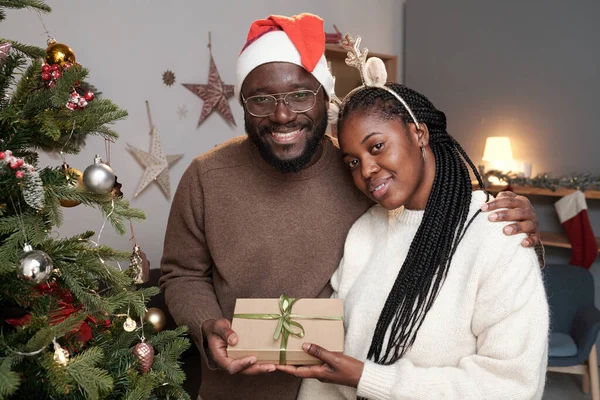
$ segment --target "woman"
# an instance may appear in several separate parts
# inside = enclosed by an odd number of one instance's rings
[[[533,249],[520,246],[525,235],[507,236],[502,233],[503,224],[493,223],[479,209],[489,196],[483,191],[472,191],[468,165],[482,186],[481,178],[463,149],[446,131],[446,117],[425,96],[404,86],[391,83],[383,87],[365,86],[347,96],[341,107],[338,124],[339,144],[355,184],[363,193],[378,203],[353,225],[346,240],[344,257],[331,280],[335,297],[343,298],[345,305],[345,355],[334,354],[313,344],[305,344],[305,350],[326,363],[319,366],[306,367],[278,366],[279,370],[305,378],[316,378],[331,385],[311,379],[304,380],[299,397],[303,399],[367,398],[380,399],[520,399],[542,398],[547,360],[548,308],[538,260]]]

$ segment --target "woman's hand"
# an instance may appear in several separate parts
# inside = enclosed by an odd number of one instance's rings
[[[302,366],[298,367],[291,365],[277,365],[277,369],[300,378],[315,378],[322,382],[338,384],[353,387],[357,387],[364,367],[364,363],[351,357],[338,353],[331,352],[317,345],[309,343],[303,343],[303,350],[309,354],[323,361],[323,365]]]

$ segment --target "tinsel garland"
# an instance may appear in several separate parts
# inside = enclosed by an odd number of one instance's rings
[[[600,190],[600,176],[595,176],[588,174],[567,175],[559,178],[554,178],[548,173],[542,173],[532,178],[524,178],[522,174],[510,173],[506,173],[496,170],[490,170],[485,173],[484,182],[487,182],[489,176],[493,176],[507,183],[512,186],[525,186],[549,189],[554,191],[560,188],[574,189],[583,191],[590,190]]]

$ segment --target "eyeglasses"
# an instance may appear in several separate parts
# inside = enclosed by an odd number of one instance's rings
[[[271,95],[263,94],[250,97],[246,99],[241,95],[244,104],[248,112],[255,117],[267,117],[273,114],[277,107],[278,102],[282,100],[289,110],[295,113],[303,113],[312,109],[316,103],[316,97],[322,86],[320,84],[316,91],[308,90],[302,90],[284,93],[279,93]]]

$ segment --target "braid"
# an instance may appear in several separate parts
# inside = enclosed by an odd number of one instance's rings
[[[467,223],[468,214],[471,201],[472,187],[468,166],[472,169],[482,189],[482,180],[476,168],[463,149],[446,131],[446,117],[423,95],[402,85],[388,82],[388,87],[396,92],[409,104],[419,123],[427,124],[430,134],[430,146],[435,157],[435,176],[422,221],[410,246],[407,256],[390,292],[379,317],[368,354],[368,358],[380,364],[390,365],[400,359],[415,341],[417,333],[436,298],[446,277],[454,253],[468,226],[479,212]],[[397,119],[407,123],[414,122],[405,108],[392,94],[375,87],[369,87],[355,93],[342,104],[338,122],[338,132],[342,128],[349,115],[355,112],[374,114],[384,119]]]

